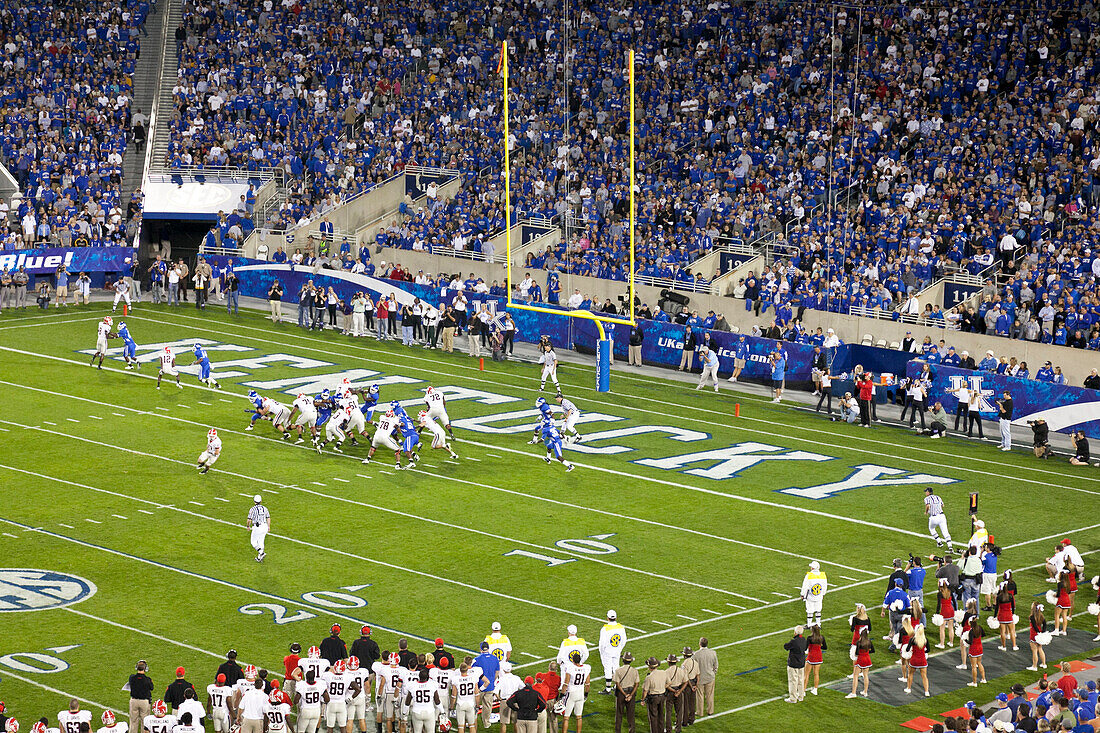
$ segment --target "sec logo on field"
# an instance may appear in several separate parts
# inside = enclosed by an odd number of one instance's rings
[[[98,589],[92,582],[76,576],[50,571],[31,569],[0,569],[0,612],[15,612],[43,610],[62,607],[78,603],[94,595]]]

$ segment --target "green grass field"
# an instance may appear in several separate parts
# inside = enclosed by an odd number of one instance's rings
[[[527,445],[532,417],[506,414],[531,410],[538,387],[537,366],[487,362],[483,372],[467,357],[273,325],[259,314],[144,306],[125,319],[140,346],[180,341],[181,363],[190,363],[183,344],[206,339],[222,382],[223,392],[208,391],[187,373],[184,388],[155,389],[155,363],[130,374],[116,358],[100,371],[87,366],[103,304],[42,316],[39,310],[0,318],[1,533],[5,568],[49,570],[94,583],[95,594],[60,608],[43,592],[33,598],[54,608],[3,614],[0,696],[24,725],[62,709],[69,695],[124,711],[128,695],[120,690],[138,658],[146,658],[159,690],[179,663],[202,689],[230,646],[246,661],[277,670],[290,642],[318,643],[338,620],[350,645],[361,623],[371,623],[382,649],[395,649],[398,636],[425,652],[438,635],[456,652],[475,649],[493,621],[501,621],[515,648],[513,659],[527,674],[544,668],[572,622],[594,646],[606,610],[616,609],[636,659],[666,655],[707,636],[719,654],[716,718],[697,722],[701,730],[746,730],[778,719],[799,730],[890,729],[919,714],[934,716],[976,696],[983,703],[1012,683],[1034,681],[1029,672],[894,708],[825,690],[798,706],[783,706],[786,684],[784,641],[805,615],[797,594],[808,560],[819,559],[830,578],[823,631],[830,642],[821,682],[849,673],[847,618],[856,602],[880,605],[891,558],[933,552],[921,501],[928,476],[939,477],[955,539],[966,539],[968,493],[980,491],[981,515],[1004,549],[1000,567],[1017,569],[1022,600],[1047,590],[1041,565],[1056,540],[1070,534],[1084,554],[1100,550],[1097,513],[1100,473],[954,439],[931,441],[894,428],[854,429],[743,393],[699,393],[686,384],[613,372],[611,395],[595,392],[591,367],[562,366],[563,389],[590,419],[581,432],[620,431],[569,451],[577,471],[543,463],[541,446]],[[245,433],[248,388],[290,403],[294,393],[318,381],[334,387],[351,370],[353,382],[384,380],[382,399],[416,399],[427,385],[455,388],[448,403],[461,461],[444,462],[445,452],[427,450],[417,470],[396,472],[387,456],[362,466],[364,447],[323,454],[279,441],[269,422]],[[255,563],[243,520],[258,491],[274,517],[266,563]],[[872,470],[882,483],[814,499],[780,490],[827,486]],[[218,428],[225,449],[213,472],[198,476],[194,464],[211,426]],[[593,694],[584,730],[611,731],[613,702]],[[1085,585],[1073,626],[1095,629]],[[895,659],[880,648],[876,669]],[[880,637],[886,624],[873,612],[874,630]],[[882,673],[871,684],[900,684]],[[594,652],[594,680],[603,673]]]

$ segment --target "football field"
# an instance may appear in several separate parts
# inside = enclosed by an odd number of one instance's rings
[[[889,627],[878,615],[892,558],[936,553],[923,512],[923,488],[931,485],[944,498],[953,538],[969,537],[968,494],[978,491],[980,515],[1003,549],[999,570],[1015,569],[1023,619],[1032,596],[1050,589],[1041,565],[1059,539],[1072,536],[1094,576],[1100,542],[1100,472],[953,438],[935,441],[884,425],[865,431],[739,391],[695,392],[693,384],[640,376],[616,364],[610,394],[594,390],[593,367],[562,364],[562,390],[581,409],[584,443],[566,446],[575,471],[544,463],[542,446],[529,445],[539,384],[537,365],[486,361],[484,372],[470,357],[276,325],[251,310],[233,318],[213,304],[208,311],[144,305],[124,319],[139,346],[140,371],[125,372],[117,339],[101,371],[88,366],[104,304],[55,312],[5,313],[0,322],[0,534],[4,554],[1,599],[0,698],[23,724],[58,711],[72,695],[94,707],[126,711],[128,694],[119,690],[141,657],[161,692],[179,664],[203,691],[229,647],[245,662],[279,671],[289,643],[317,644],[338,621],[349,644],[368,623],[383,650],[405,637],[414,651],[429,651],[438,635],[456,655],[472,654],[495,620],[503,623],[520,674],[543,671],[572,623],[594,648],[607,609],[616,609],[637,664],[709,639],[720,660],[715,718],[697,721],[700,731],[756,728],[781,716],[795,730],[835,730],[856,725],[885,731],[916,715],[934,715],[1035,677],[1023,671],[975,692],[964,688],[896,708],[826,690],[798,706],[786,705],[786,643],[792,627],[806,620],[798,589],[811,559],[829,575],[822,684],[850,673],[848,617],[858,601],[871,608],[874,640]],[[247,432],[250,388],[290,405],[296,394],[335,387],[345,378],[359,386],[379,383],[382,401],[401,400],[414,417],[429,384],[447,394],[459,461],[426,447],[417,469],[397,471],[384,450],[365,466],[366,441],[339,454],[281,441],[268,421]],[[207,389],[187,367],[179,390],[169,381],[156,390],[156,353],[168,343],[185,366],[196,341],[209,351],[222,391]],[[255,563],[244,520],[257,492],[273,515],[265,563]],[[593,651],[593,693],[586,706],[585,731],[613,730],[613,699],[594,694],[602,686],[599,656]],[[194,468],[211,426],[223,441],[222,457],[207,476]],[[1095,633],[1096,617],[1084,613],[1094,591],[1084,584],[1072,626]],[[896,658],[876,641],[875,669],[889,667]],[[874,685],[900,685],[889,670],[871,677]],[[1030,662],[1024,622],[1020,655]]]

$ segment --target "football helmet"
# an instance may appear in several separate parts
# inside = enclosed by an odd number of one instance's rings
[[[335,634],[339,634],[341,631],[341,626],[338,624],[333,624],[330,628],[330,633]]]
[[[439,718],[439,730],[443,733],[449,733],[452,728],[452,721],[442,713]]]
[[[244,666],[243,671],[244,675],[247,680],[255,680],[257,675],[257,668],[253,665],[249,664]]]
[[[399,664],[399,657],[397,653],[391,653],[389,659],[389,663],[391,666],[395,666]]]
[[[32,727],[32,733],[47,733],[48,728],[46,724],[41,721],[37,721]]]
[[[289,651],[293,654],[300,654],[301,650],[301,646],[298,642],[294,642],[289,646]]]
[[[172,355],[172,351],[170,347],[166,346],[165,348],[164,346],[164,352],[165,354],[170,356]]]
[[[427,411],[420,411],[418,414],[418,420],[423,422],[427,419],[428,415]]]
[[[101,721],[105,727],[113,727],[116,723],[116,719],[114,713],[110,710],[105,710],[101,717]]]
[[[113,326],[113,319],[112,317],[108,315],[103,318],[103,323],[104,323],[109,326]]]
[[[215,428],[211,428],[208,432],[208,439],[212,439],[217,438],[218,434],[216,429]]]
[[[324,389],[321,393],[321,399],[326,400],[330,398],[330,394],[331,394],[329,389]]]
[[[395,417],[395,414],[393,410],[388,410],[386,413],[386,417],[391,417],[389,418]]]
[[[359,659],[355,656],[350,656],[347,660],[346,666],[348,671],[354,672],[358,670],[360,666]]]
[[[429,386],[426,390],[426,395],[430,395],[434,393],[434,388],[433,386]]]
[[[345,660],[341,659],[337,660],[333,666],[333,670],[335,674],[344,674],[346,671],[346,665]]]
[[[258,393],[254,390],[249,390],[247,395],[250,400],[254,400],[258,398],[259,397]]]
[[[541,407],[547,404],[547,401],[541,396],[536,399],[536,403],[535,403],[537,407]]]
[[[315,646],[311,646],[308,650],[308,658],[320,658],[320,651],[319,647]]]
[[[168,707],[164,700],[156,700],[152,706],[152,710],[155,717],[164,717],[168,711]]]
[[[270,704],[275,705],[280,705],[283,701],[284,693],[280,690],[276,688],[272,690],[269,696],[269,700]]]
[[[120,330],[125,329],[126,327],[126,325],[124,321],[120,321],[118,326]]]
[[[19,729],[19,725],[18,720],[13,718],[9,718],[6,723],[6,733],[18,733]]]

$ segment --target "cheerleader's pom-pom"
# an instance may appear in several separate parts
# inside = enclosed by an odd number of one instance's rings
[[[850,659],[854,662],[857,658],[857,649],[855,645],[851,645],[849,653]]]
[[[996,630],[1000,628],[1000,623],[998,619],[994,616],[987,617],[987,623],[988,627],[992,630]]]
[[[855,618],[856,618],[855,614],[851,614],[848,619],[849,625],[851,627]]]
[[[1100,615],[1100,604],[1096,603],[1088,604],[1087,610],[1089,614],[1096,615]]]
[[[1019,616],[1015,614],[1013,614],[1012,619],[1012,624],[1015,625],[1019,623]]]
[[[1091,583],[1094,589],[1100,590],[1100,575],[1095,576],[1091,579]]]
[[[904,608],[904,602],[899,599],[892,602],[889,607],[891,611],[897,612],[901,612]]]
[[[1050,604],[1056,604],[1057,600],[1057,593],[1053,590],[1048,590],[1045,595],[1046,601]]]
[[[938,627],[943,626],[945,620],[943,616],[939,614],[934,614],[931,619],[932,624]]]
[[[954,615],[954,619],[956,623],[961,623],[965,615],[965,611],[961,609],[955,611]]]
[[[954,623],[954,629],[955,635],[961,638],[963,631],[962,625],[959,623]]]
[[[913,652],[911,648],[906,647],[901,650],[900,654],[901,658],[907,660],[911,659]]]
[[[1049,632],[1041,632],[1036,635],[1035,642],[1041,646],[1045,646],[1050,644],[1052,636]]]

